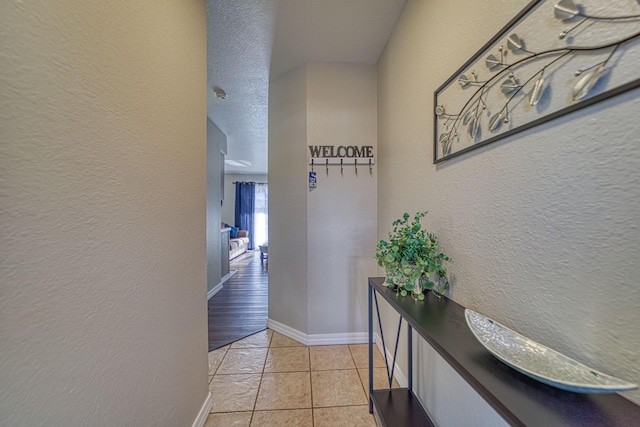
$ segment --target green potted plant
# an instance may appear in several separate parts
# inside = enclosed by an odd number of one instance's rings
[[[408,213],[404,213],[403,217],[392,222],[393,230],[388,233],[388,241],[380,240],[376,247],[376,258],[379,265],[385,269],[386,276],[385,285],[394,286],[400,295],[405,296],[410,292],[414,298],[420,300],[424,299],[423,289],[432,290],[436,296],[440,297],[449,286],[446,270],[443,263],[451,260],[448,256],[438,250],[438,240],[436,236],[422,229],[421,220],[428,212],[424,211],[415,213],[412,222],[409,222],[410,217]]]

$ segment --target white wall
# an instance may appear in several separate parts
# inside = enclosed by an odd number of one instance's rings
[[[207,232],[207,290],[208,292],[220,284],[222,276],[221,253],[221,235],[220,231],[222,190],[223,168],[224,153],[227,151],[227,136],[209,119],[207,119]]]
[[[222,221],[231,225],[235,225],[235,184],[232,183],[238,181],[241,182],[245,182],[268,183],[268,175],[262,174],[225,174],[224,179],[224,202],[222,205]]]
[[[307,269],[309,335],[367,332],[367,278],[376,267],[374,258],[376,218],[377,171],[374,166],[370,175],[368,167],[359,166],[357,176],[353,166],[345,167],[342,176],[339,167],[331,166],[327,177],[326,168],[316,167],[318,188],[307,192]],[[376,122],[377,118],[376,95],[376,66],[348,64],[308,63],[307,70],[307,145],[368,146],[377,147]],[[304,157],[295,161],[305,163],[310,156],[308,148]]]
[[[375,269],[374,255],[376,218],[376,168],[370,176],[367,166],[361,166],[356,177],[354,167],[345,167],[343,177],[339,167],[331,167],[328,176],[323,168],[318,167],[318,187],[310,192],[308,186],[308,145],[369,145],[376,146],[376,66],[343,64],[309,63],[282,76],[271,83],[270,100],[269,180],[270,188],[270,216],[269,279],[270,283],[269,318],[283,324],[312,339],[314,335],[333,334],[362,334],[366,334],[366,279]]]
[[[0,145],[0,294],[0,426],[78,426],[92,424],[119,426],[191,426],[207,397],[207,362],[205,219],[206,14],[203,1],[72,2],[35,0],[26,2],[4,2],[0,8],[0,87],[1,140]]]
[[[640,383],[638,326],[640,322],[640,263],[640,226],[640,152],[637,148],[637,136],[640,132],[638,89],[469,153],[437,167],[433,165],[433,91],[529,2],[488,1],[484,2],[409,2],[378,64],[378,127],[379,145],[378,238],[385,238],[393,220],[405,211],[430,210],[425,222],[440,238],[443,250],[453,258],[451,298],[464,305],[486,314],[536,340],[602,371]],[[437,390],[426,378],[443,376],[437,356],[428,356],[429,348],[419,347],[417,351],[424,359],[417,387],[431,408],[440,414],[435,420],[441,425],[467,425],[477,411],[487,410],[479,403],[448,415],[438,412],[438,407],[448,407],[447,401],[465,401],[470,394],[463,386]],[[386,311],[386,328],[392,328],[396,318]],[[640,403],[639,391],[625,396]],[[445,375],[445,383],[457,382]]]

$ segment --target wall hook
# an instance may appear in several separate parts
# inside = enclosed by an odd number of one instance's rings
[[[343,175],[343,160],[341,157],[340,161],[341,171],[341,175]]]
[[[326,174],[328,177],[329,167],[328,169],[329,164],[329,160],[327,157],[326,162]]]
[[[369,170],[371,176],[372,174],[372,160],[373,159],[369,158]]]
[[[357,158],[355,158],[354,161],[355,174],[357,177],[358,171],[358,167],[357,169],[358,163]]]
[[[311,162],[311,171],[314,172],[314,159],[312,159]]]

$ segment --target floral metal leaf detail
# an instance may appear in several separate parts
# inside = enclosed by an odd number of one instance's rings
[[[519,86],[515,78],[513,77],[509,77],[500,86],[503,93],[507,94],[518,88],[519,88]]]
[[[538,103],[544,90],[544,83],[545,81],[542,73],[535,83],[533,88],[530,94],[529,101],[530,106],[536,106]]]
[[[554,10],[556,18],[563,20],[568,20],[574,17],[580,13],[578,8],[572,0],[561,0],[554,6]]]
[[[574,87],[572,95],[574,100],[578,101],[586,97],[591,90],[595,85],[601,76],[604,69],[604,64],[600,64],[600,65],[591,70],[582,77]]]
[[[465,114],[462,119],[463,125],[467,125],[467,124],[472,117],[473,115],[473,109],[469,109]]]
[[[474,139],[475,139],[479,129],[480,121],[478,117],[474,117],[470,122],[468,129],[469,134],[473,140]]]
[[[501,63],[501,62],[495,55],[491,54],[486,58],[485,62],[486,66],[490,69],[492,69],[502,64]]]
[[[491,118],[489,122],[489,130],[493,132],[494,131],[498,130],[503,122],[502,117],[502,113],[498,113],[491,117]]]
[[[523,48],[523,44],[521,39],[514,33],[515,34],[511,34],[507,40],[507,44],[510,49],[515,52]]]
[[[604,11],[606,3],[592,14],[592,7],[579,0],[553,0],[543,12],[545,17],[530,14],[529,7],[520,19],[528,24],[520,26],[520,21],[510,25],[495,37],[493,41],[474,56],[463,68],[448,79],[443,89],[436,92],[436,105],[453,95],[461,98],[455,107],[447,102],[447,112],[442,105],[436,107],[434,119],[436,130],[434,164],[475,146],[480,142],[489,142],[510,133],[520,132],[524,127],[536,125],[566,111],[561,107],[580,108],[589,103],[635,82],[629,74],[627,83],[609,80],[609,72],[618,66],[614,59],[631,54],[626,45],[640,41],[640,33],[636,32],[639,16],[637,10],[626,11],[616,7],[611,11]],[[612,36],[600,37],[598,30],[609,22]],[[559,91],[563,91],[569,100],[552,94]],[[572,40],[579,33],[581,38],[588,36],[586,40]],[[629,0],[638,7],[640,0]],[[561,73],[560,81],[551,77]],[[634,67],[630,61],[627,67]],[[539,33],[548,33],[539,37]]]
[[[444,133],[440,135],[439,139],[440,145],[441,143],[443,155],[445,155],[448,153],[451,146],[451,134],[449,133]]]
[[[440,144],[444,145],[448,140],[449,139],[449,135],[448,133],[444,133],[440,135],[439,140]]]

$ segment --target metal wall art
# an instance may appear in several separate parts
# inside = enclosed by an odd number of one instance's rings
[[[439,163],[450,158],[631,89],[640,86],[640,0],[613,0],[605,2],[598,0],[536,0],[530,4],[439,88],[435,92],[434,108],[435,120],[434,163]]]

